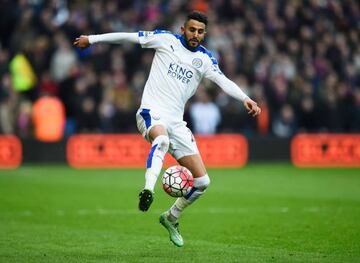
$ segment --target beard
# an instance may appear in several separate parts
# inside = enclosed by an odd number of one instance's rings
[[[196,38],[190,38],[190,39],[185,35],[184,35],[186,40],[186,44],[187,43],[189,47],[194,48],[198,47],[200,45],[201,41],[200,41]]]

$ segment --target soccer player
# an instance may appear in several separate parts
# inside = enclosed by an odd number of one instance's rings
[[[197,88],[203,77],[209,79],[217,84],[229,95],[241,101],[249,114],[253,116],[260,114],[261,110],[256,103],[251,99],[232,81],[227,78],[220,70],[217,61],[207,49],[201,45],[206,33],[207,17],[202,13],[195,11],[188,15],[184,24],[181,28],[181,34],[174,34],[170,32],[161,30],[149,31],[140,31],[136,33],[110,33],[97,35],[81,36],[74,41],[75,47],[86,48],[95,43],[116,43],[129,42],[141,44],[142,47],[156,49],[148,79],[144,88],[141,105],[136,115],[137,127],[147,141],[152,144],[146,164],[145,185],[139,196],[139,210],[146,212],[153,201],[154,187],[163,165],[164,156],[168,152],[176,159],[179,164],[188,168],[192,173],[194,177],[193,187],[189,194],[176,200],[169,210],[160,215],[160,222],[168,231],[172,242],[177,246],[183,246],[184,242],[178,228],[178,220],[184,209],[199,198],[210,184],[210,180],[193,136],[183,120],[184,107],[189,98],[196,92]]]

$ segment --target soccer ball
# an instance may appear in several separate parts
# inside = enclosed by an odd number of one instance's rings
[[[174,166],[172,166],[167,169],[164,173],[162,177],[162,181],[163,187],[166,193],[173,197],[179,197],[186,196],[189,192],[193,185],[193,177],[190,171],[186,168],[182,166],[178,165]]]

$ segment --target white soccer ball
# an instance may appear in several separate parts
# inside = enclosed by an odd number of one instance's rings
[[[179,165],[175,165],[168,168],[164,173],[162,177],[162,181],[163,187],[166,193],[173,197],[179,197],[186,196],[189,192],[191,189],[193,185],[193,178],[192,174],[188,169],[184,167]]]

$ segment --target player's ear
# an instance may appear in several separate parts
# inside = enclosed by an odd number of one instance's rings
[[[181,33],[184,34],[185,30],[185,26],[181,26]]]

